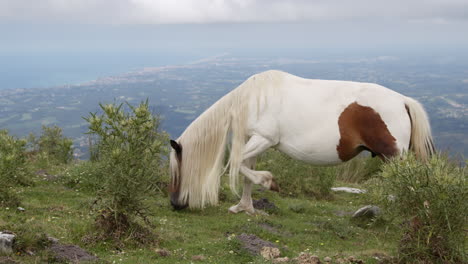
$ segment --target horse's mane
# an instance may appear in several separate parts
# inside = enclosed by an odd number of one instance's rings
[[[188,202],[190,208],[202,208],[206,204],[217,204],[220,181],[220,176],[225,172],[224,159],[226,152],[226,145],[229,141],[231,145],[228,163],[229,167],[230,183],[231,190],[235,192],[239,179],[239,171],[242,161],[242,154],[246,138],[246,126],[248,115],[250,98],[254,97],[259,101],[262,94],[265,95],[262,88],[266,88],[265,81],[270,80],[282,72],[270,71],[259,75],[255,75],[251,77],[238,87],[223,97],[210,107],[186,128],[178,140],[182,147],[182,162],[177,165],[180,169],[180,184],[180,202]],[[172,170],[177,170],[176,166]]]

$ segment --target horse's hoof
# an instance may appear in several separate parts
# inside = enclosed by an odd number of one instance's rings
[[[237,206],[231,206],[228,210],[229,213],[232,214],[236,214],[240,211],[237,209]]]
[[[273,178],[270,186],[270,190],[277,192],[281,191],[280,190],[280,189],[278,185],[275,181]]]

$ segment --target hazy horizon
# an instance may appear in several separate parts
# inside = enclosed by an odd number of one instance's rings
[[[177,2],[160,0],[94,0],[45,0],[41,1],[21,0],[0,0],[0,89],[42,87],[64,84],[70,84],[135,70],[139,68],[186,63],[203,58],[228,53],[234,56],[267,57],[306,59],[346,57],[391,56],[439,57],[467,61],[468,56],[468,34],[463,34],[468,26],[468,2],[459,0],[403,1],[386,2],[365,0],[348,1],[260,0],[253,1],[243,0],[182,0]]]

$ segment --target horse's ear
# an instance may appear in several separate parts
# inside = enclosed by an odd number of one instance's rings
[[[176,141],[171,139],[170,142],[171,146],[176,152],[176,153],[180,154],[182,152],[182,148]]]

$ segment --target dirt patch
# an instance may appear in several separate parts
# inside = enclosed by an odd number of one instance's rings
[[[333,214],[340,217],[351,216],[352,216],[354,212],[353,211],[349,211],[337,210],[338,211],[334,211]]]
[[[56,175],[52,175],[50,174],[45,170],[38,170],[37,172],[36,170],[36,175],[43,178],[44,180],[49,181],[54,181],[58,179],[60,177]]]
[[[271,242],[263,240],[255,235],[242,233],[242,234],[237,237],[237,238],[241,243],[243,248],[248,252],[253,255],[259,255],[262,249],[262,248],[267,247],[278,248],[278,246]]]
[[[273,234],[278,235],[290,237],[293,235],[289,232],[285,231],[281,231],[279,228],[272,225],[268,223],[259,223],[258,226],[262,228],[264,230],[268,232]]]
[[[266,198],[260,198],[262,199],[254,200],[253,201],[253,205],[255,209],[257,209],[269,211],[273,211],[278,209],[278,208],[275,204],[271,202]]]
[[[79,263],[87,261],[97,261],[98,259],[97,257],[92,255],[83,249],[77,246],[73,245],[66,245],[60,244],[56,243],[58,244],[54,244],[49,248],[52,253],[53,253],[55,258],[60,261],[62,261],[74,263]]]
[[[14,260],[8,257],[1,257],[0,255],[0,264],[17,264],[19,263]]]

